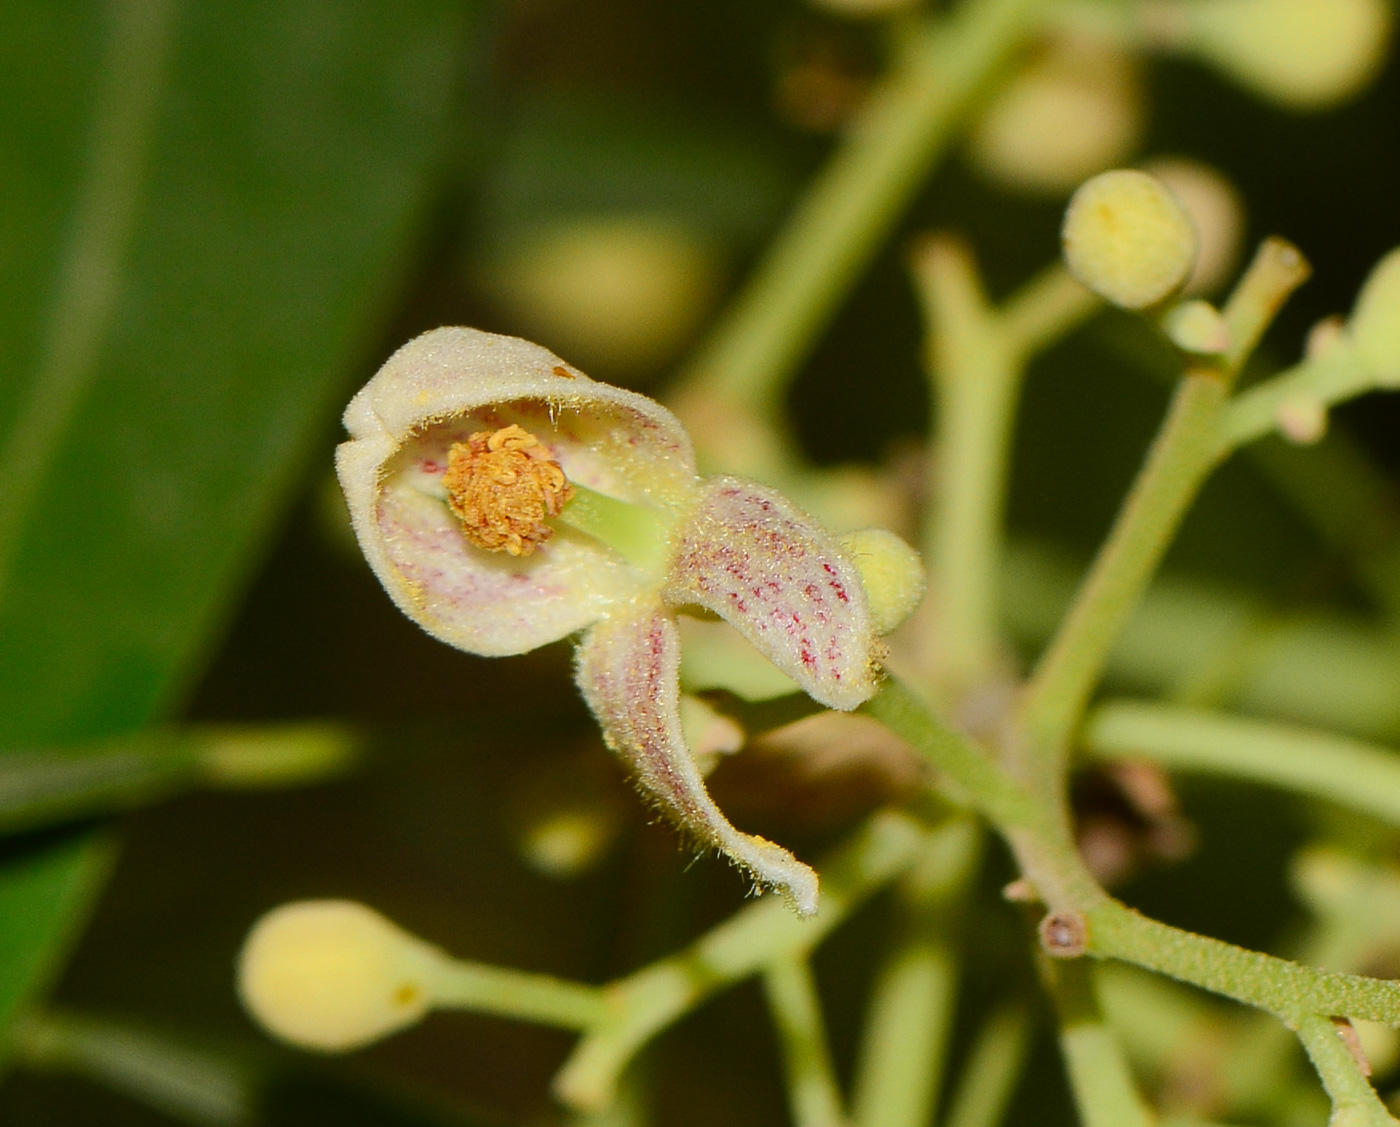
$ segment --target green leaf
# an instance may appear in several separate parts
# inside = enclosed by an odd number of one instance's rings
[[[296,785],[320,781],[339,773],[356,761],[362,741],[351,731],[335,724],[309,723],[277,726],[203,726],[178,729],[155,728],[92,743],[49,750],[0,753],[0,833],[9,833],[141,806],[198,786],[241,789]]]
[[[0,739],[10,745],[92,737],[137,726],[178,699],[293,486],[310,442],[327,431],[352,368],[364,366],[435,179],[467,7],[452,0],[260,0],[235,6],[123,0],[81,15],[35,0],[10,7],[0,53],[6,111],[0,118],[0,147],[17,155],[22,172],[0,202],[0,238],[20,248],[1,263],[0,344],[0,482]]]
[[[354,370],[373,366],[369,353],[414,247],[418,218],[434,190],[470,4],[459,0],[255,0],[235,5],[147,0],[56,6],[41,0],[20,0],[6,7],[6,34],[0,37],[0,246],[0,533],[0,746],[42,747],[133,731],[177,705],[287,502],[312,444],[327,433]],[[99,845],[82,841],[9,859],[0,879],[0,1036],[19,1002],[35,995],[57,962],[97,882]],[[88,763],[87,793],[103,788]]]
[[[8,1051],[8,1029],[22,1007],[41,993],[58,969],[63,955],[96,897],[112,857],[111,841],[105,836],[87,831],[57,839],[28,840],[8,845],[0,854],[0,1063]]]

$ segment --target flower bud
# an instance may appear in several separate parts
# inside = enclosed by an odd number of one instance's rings
[[[578,359],[583,366],[629,371],[645,370],[670,360],[712,305],[723,273],[718,249],[697,231],[664,217],[638,216],[591,217],[560,221],[518,234],[490,253],[480,265],[478,282],[525,331]]]
[[[1400,385],[1400,248],[1385,255],[1372,271],[1361,289],[1350,320],[1350,330],[1363,361],[1371,367],[1377,379],[1389,386]]]
[[[1182,7],[1179,46],[1220,68],[1256,93],[1296,109],[1320,108],[1335,104],[1357,92],[1368,83],[1382,64],[1392,21],[1389,0],[1197,0]]]
[[[1067,193],[1089,176],[1122,162],[1137,146],[1143,127],[1143,97],[1133,58],[1113,46],[1072,40],[1057,41],[997,93],[972,129],[968,154],[974,165],[992,179],[1026,191],[1059,194]]]
[[[288,903],[264,915],[251,931],[238,958],[238,992],[245,1007],[270,1033],[307,1049],[335,1052],[358,1048],[418,1022],[433,1005],[431,984],[446,955],[406,932],[365,905],[353,901],[325,900]]]
[[[915,608],[924,594],[926,583],[924,571],[918,553],[896,534],[882,529],[865,529],[842,536],[842,543],[855,563],[870,606],[873,624],[877,634],[887,634],[901,624]]]
[[[1235,267],[1245,226],[1244,207],[1238,192],[1222,174],[1205,164],[1184,158],[1164,158],[1146,163],[1142,169],[1163,182],[1190,216],[1198,235],[1198,255],[1196,264],[1184,288],[1184,293],[1191,296],[1213,293],[1222,288]]]
[[[1230,348],[1230,335],[1228,326],[1220,312],[1206,301],[1194,300],[1175,306],[1163,319],[1162,326],[1169,339],[1185,352],[1200,355],[1221,355]]]
[[[1062,228],[1062,244],[1067,266],[1078,280],[1105,299],[1126,309],[1142,309],[1161,303],[1181,288],[1195,264],[1198,240],[1190,216],[1163,183],[1147,173],[1134,170],[1115,170],[1098,175],[1079,187],[1069,202]]]

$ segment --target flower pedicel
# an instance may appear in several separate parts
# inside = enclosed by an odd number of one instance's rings
[[[720,849],[764,885],[780,889],[803,916],[817,910],[817,875],[781,846],[735,829],[712,802],[680,731],[678,610],[697,606],[723,617],[814,699],[832,708],[850,711],[875,694],[882,648],[877,636],[899,617],[882,604],[872,611],[857,562],[843,546],[773,490],[729,477],[699,478],[688,437],[671,412],[643,396],[591,380],[537,344],[465,328],[443,328],[420,336],[397,351],[348,406],[344,420],[352,438],[337,450],[337,467],[360,545],[395,604],[431,634],[467,652],[495,656],[522,653],[578,632],[576,680],[610,747],[626,762],[644,791],[701,843]],[[901,612],[914,601],[897,591]]]

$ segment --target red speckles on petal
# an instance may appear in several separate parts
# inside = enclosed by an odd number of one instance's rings
[[[775,492],[727,478],[714,479],[686,525],[662,596],[673,605],[698,604],[722,616],[818,701],[849,711],[875,692],[874,631],[856,570],[833,539]]]

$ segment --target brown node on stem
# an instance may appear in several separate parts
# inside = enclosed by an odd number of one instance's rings
[[[450,448],[447,468],[442,480],[450,509],[459,520],[465,537],[475,546],[492,551],[503,551],[513,556],[528,556],[555,533],[545,518],[557,516],[575,493],[559,464],[537,437],[514,423],[497,431],[472,433],[466,443],[454,443]]]
[[[1077,912],[1056,912],[1043,917],[1038,929],[1039,938],[1043,948],[1052,958],[1079,958],[1087,952],[1088,933],[1087,922],[1083,915]]]
[[[1356,1062],[1362,1075],[1369,1078],[1372,1074],[1372,1067],[1361,1043],[1357,1031],[1349,1019],[1342,1017],[1330,1018],[1337,1031],[1338,1035]]]

